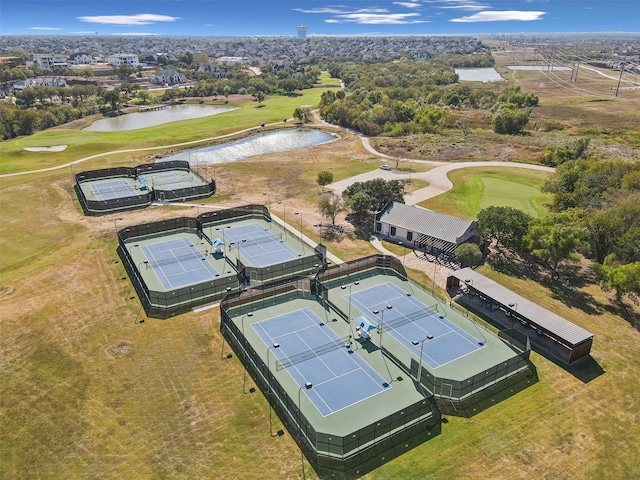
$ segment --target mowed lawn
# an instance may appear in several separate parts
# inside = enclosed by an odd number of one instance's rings
[[[64,170],[0,179],[0,214],[3,225],[0,235],[0,352],[0,478],[275,479],[302,479],[299,450],[289,434],[273,438],[269,434],[269,407],[262,393],[242,394],[242,365],[236,357],[222,359],[218,309],[181,315],[168,320],[147,319],[116,254],[115,228],[196,213],[182,208],[157,207],[101,217],[84,217],[73,193],[70,171]],[[470,419],[447,416],[441,435],[366,475],[370,479],[532,479],[621,479],[640,478],[640,379],[640,335],[621,317],[622,313],[597,286],[579,286],[570,294],[521,278],[506,277],[485,267],[481,272],[595,333],[592,363],[571,372],[533,353],[540,382]],[[266,190],[288,192],[287,211],[308,205],[318,169],[332,169],[338,178],[376,166],[353,138],[330,146],[314,147],[306,159],[298,151],[274,156],[267,176],[255,159],[254,168],[223,167],[218,172],[224,195],[210,200],[234,206],[261,200]],[[504,195],[524,184],[516,179],[534,172],[519,170],[502,178],[496,168],[481,178],[496,178]],[[368,242],[351,241],[349,250],[334,242],[346,260],[371,251]],[[580,380],[587,369],[604,372],[587,382]],[[251,184],[237,177],[254,172]],[[478,211],[484,200],[481,194],[473,208]],[[307,479],[316,477],[307,466]]]
[[[0,143],[0,174],[34,170],[61,165],[97,154],[100,163],[107,161],[116,162],[141,163],[146,155],[176,148],[187,148],[187,146],[177,147],[181,143],[192,142],[192,148],[216,141],[224,141],[215,137],[234,133],[244,129],[264,130],[259,124],[283,123],[283,119],[291,119],[295,108],[306,105],[311,106],[317,105],[323,92],[336,87],[320,87],[302,91],[300,95],[291,97],[269,96],[260,107],[250,96],[228,104],[239,109],[208,117],[164,124],[148,128],[118,132],[92,132],[75,129],[56,128]],[[61,152],[27,152],[24,147],[47,147],[67,144],[67,149]],[[82,166],[96,164],[87,161]],[[220,100],[214,104],[223,104]],[[106,155],[103,152],[113,152]]]
[[[549,178],[550,174],[545,172],[516,168],[506,168],[502,169],[477,167],[455,170],[449,173],[449,178],[453,185],[453,189],[444,194],[420,203],[418,205],[444,213],[469,219],[474,219],[481,210],[490,206],[500,206],[516,208],[535,217],[544,216],[547,211],[547,203],[551,200],[551,196],[542,192],[541,187],[545,179]]]

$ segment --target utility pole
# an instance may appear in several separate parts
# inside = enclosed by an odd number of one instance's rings
[[[620,73],[620,74],[616,90],[615,97],[618,97],[619,88],[620,88],[621,79],[623,71],[621,68]]]
[[[573,77],[575,66],[575,60],[572,65],[570,81],[571,82],[573,81]]]
[[[578,73],[580,64],[580,60],[579,59],[576,67],[575,78],[572,80],[575,82],[577,82]]]

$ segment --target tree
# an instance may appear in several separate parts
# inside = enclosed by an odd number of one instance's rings
[[[307,107],[298,107],[294,110],[293,115],[293,117],[298,119],[300,122],[304,122],[305,123],[310,121],[311,117],[311,110]]]
[[[117,68],[117,75],[119,79],[124,80],[128,79],[134,72],[133,68],[127,64],[125,63],[121,63]]]
[[[324,193],[324,187],[327,185],[332,183],[334,177],[332,172],[325,170],[318,172],[316,181],[318,185],[322,186],[322,190]]]
[[[524,239],[533,255],[537,257],[548,265],[554,279],[560,263],[566,260],[576,263],[580,260],[576,252],[580,242],[574,226],[554,222],[552,217],[548,219],[534,221]]]
[[[287,95],[292,95],[295,90],[299,87],[298,82],[298,81],[293,78],[289,77],[283,79],[278,82],[278,88],[285,91]]]
[[[230,87],[227,85],[223,87],[223,93],[225,97],[225,103],[228,103],[229,99],[229,96],[232,91],[231,87]]]
[[[517,134],[521,132],[529,121],[530,111],[525,112],[518,110],[515,104],[505,103],[497,103],[492,109],[492,123],[494,132],[501,134]]]
[[[253,99],[259,103],[259,105],[260,107],[265,98],[265,94],[264,92],[260,90],[256,90],[252,95]]]
[[[354,217],[360,220],[368,218],[370,214],[371,199],[368,194],[362,191],[359,191],[349,199],[349,206]]]
[[[501,245],[518,250],[522,247],[523,237],[527,234],[530,222],[534,219],[530,215],[512,207],[503,207],[491,206],[480,211],[477,217],[477,221],[483,237],[490,242],[496,240],[496,247]]]
[[[339,213],[345,211],[345,206],[342,199],[338,196],[333,193],[325,193],[319,198],[318,202],[318,206],[322,215],[325,217],[330,219],[332,224],[335,224],[335,219]]]
[[[93,70],[91,68],[87,67],[82,69],[77,73],[84,78],[90,78],[94,76]]]
[[[396,180],[373,179],[365,182],[356,182],[345,189],[342,195],[348,198],[353,198],[353,196],[359,192],[366,193],[371,200],[369,210],[375,212],[379,211],[390,201],[404,202],[404,186],[403,182]]]
[[[456,122],[456,126],[460,129],[464,136],[467,136],[470,132],[469,120],[466,118],[459,118]]]
[[[105,102],[110,104],[113,111],[118,110],[121,102],[121,95],[119,91],[115,90],[110,90],[105,93],[103,98]]]
[[[40,121],[40,116],[38,112],[32,109],[29,109],[16,112],[15,121],[16,125],[14,127],[18,135],[31,135],[38,129]]]
[[[620,264],[614,254],[610,255],[605,258],[603,264],[595,263],[592,267],[603,290],[608,291],[614,288],[616,299],[620,303],[624,294],[629,293],[640,294],[640,262],[625,264]]]
[[[474,266],[479,265],[482,259],[482,253],[477,245],[473,243],[464,243],[456,248],[455,253],[456,257],[463,267],[466,266]]]
[[[589,245],[589,251],[595,262],[603,264],[605,257],[612,253],[619,239],[624,234],[624,226],[621,218],[613,215],[607,211],[599,211],[588,216],[586,220],[586,227],[587,241]]]

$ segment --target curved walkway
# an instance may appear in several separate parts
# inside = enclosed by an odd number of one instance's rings
[[[486,162],[465,162],[447,163],[437,162],[440,166],[426,172],[412,173],[388,171],[378,169],[358,175],[325,186],[333,191],[340,196],[344,190],[355,182],[361,182],[378,178],[382,178],[386,180],[415,178],[427,181],[429,182],[429,186],[410,193],[405,196],[405,203],[409,205],[413,205],[446,192],[450,190],[453,186],[447,175],[451,171],[463,168],[488,167],[498,167],[521,168],[549,172],[555,172],[554,168],[550,167],[513,162],[484,161]]]

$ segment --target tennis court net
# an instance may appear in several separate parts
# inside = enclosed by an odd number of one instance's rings
[[[400,312],[401,316],[397,318],[387,321],[383,322],[383,330],[392,330],[400,327],[409,323],[414,322],[419,319],[431,316],[436,316],[438,311],[438,305],[427,306],[427,307],[405,315]]]
[[[351,335],[346,337],[338,338],[328,343],[283,359],[276,361],[276,370],[282,370],[310,359],[321,356],[340,349],[350,347],[352,339]]]
[[[94,192],[98,195],[99,194],[112,193],[133,193],[134,195],[138,195],[134,188],[127,184],[120,184],[115,186],[111,185],[103,185],[101,186],[97,185],[93,187]]]
[[[192,260],[206,261],[205,257],[200,251],[194,252],[185,255],[175,256],[170,258],[157,260],[151,260],[142,262],[152,267],[157,267],[164,266],[177,263],[183,263]]]
[[[234,240],[234,246],[237,248],[247,247],[259,244],[268,243],[282,240],[282,234],[271,234],[261,237],[252,237],[238,240]]]

